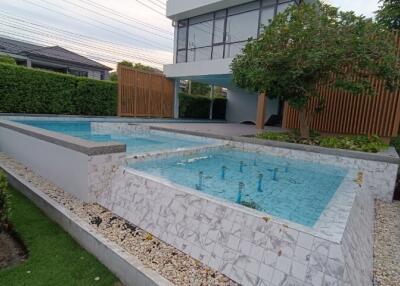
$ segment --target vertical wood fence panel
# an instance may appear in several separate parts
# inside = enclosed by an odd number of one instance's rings
[[[154,117],[171,118],[173,117],[174,99],[174,85],[172,81],[161,75],[143,72],[128,67],[118,66],[118,83],[119,89],[118,98],[118,116],[135,117]]]
[[[320,132],[336,134],[357,134],[378,135],[382,137],[390,137],[397,136],[399,132],[400,122],[400,88],[393,92],[388,91],[385,87],[384,81],[371,77],[370,79],[376,91],[376,96],[360,95],[354,95],[331,87],[319,86],[318,90],[325,100],[325,109],[320,113],[315,116],[311,124],[311,128]],[[286,103],[284,108],[283,123],[283,127],[290,129],[299,128],[299,124],[298,113]],[[397,54],[400,58],[400,32],[395,35],[397,43]],[[314,99],[310,104],[311,107],[315,107],[317,103]]]

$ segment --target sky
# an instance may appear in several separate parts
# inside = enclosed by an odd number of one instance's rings
[[[171,21],[164,16],[165,12],[166,0],[19,0],[0,0],[0,36],[12,38],[47,46],[58,45],[93,59],[113,68],[121,59],[150,65],[162,69],[162,64],[172,63],[173,29]],[[327,2],[344,10],[353,10],[358,14],[362,14],[368,17],[373,17],[374,13],[378,8],[378,0],[326,0]]]

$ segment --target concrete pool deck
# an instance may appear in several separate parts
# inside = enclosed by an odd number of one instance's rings
[[[262,131],[258,129],[253,125],[247,125],[235,123],[221,123],[217,122],[213,123],[209,122],[186,122],[188,123],[180,122],[165,122],[160,123],[142,123],[152,128],[168,130],[178,132],[190,132],[193,134],[204,136],[206,135],[226,137],[253,136],[258,134],[263,131],[273,131],[277,132],[284,131],[284,129],[277,127],[265,127]]]

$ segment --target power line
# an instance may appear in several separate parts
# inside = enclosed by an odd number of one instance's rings
[[[165,17],[165,16],[166,15],[161,12],[148,5],[145,3],[144,3],[140,0],[134,0],[143,6],[162,16]]]
[[[50,11],[54,13],[60,14],[66,17],[75,19],[75,20],[86,24],[95,27],[109,32],[113,34],[116,34],[120,36],[125,38],[128,37],[136,41],[141,42],[147,45],[150,45],[158,49],[160,49],[161,45],[155,45],[146,41],[130,36],[130,33],[123,30],[122,31],[129,35],[120,34],[122,33],[115,31],[116,30],[122,30],[117,28],[113,27],[95,19],[91,18],[90,19],[106,27],[109,27],[114,29],[115,30],[114,31],[107,28],[100,27],[90,22],[84,20],[53,9],[30,1],[31,0],[22,0],[32,5],[37,6],[43,9]],[[41,1],[51,5],[59,8],[59,6],[53,4],[45,0],[39,0]],[[163,47],[167,47],[165,46],[163,45]],[[170,47],[168,47],[169,51]]]
[[[0,18],[0,24],[9,27],[42,36],[43,37],[50,38],[63,41],[63,42],[74,43],[79,46],[83,46],[93,50],[93,49],[105,51],[107,54],[111,54],[126,57],[139,59],[159,65],[165,64],[165,62],[161,62],[156,59],[147,57],[143,54],[141,59],[135,55],[127,54],[128,53],[123,53],[109,49],[96,45],[84,43],[68,36],[66,40],[64,35],[62,39],[59,36],[47,31],[43,32],[37,31],[37,28],[26,27],[26,23],[24,27],[10,25],[9,23],[4,23]]]
[[[152,34],[152,35],[160,37],[168,40],[172,40],[172,38],[167,36],[158,34],[145,29],[139,28],[136,26],[122,21],[114,18],[109,17],[109,16],[94,10],[82,6],[70,1],[66,0],[63,1],[67,3],[70,5],[83,9],[87,10],[91,12],[100,16],[105,17],[111,19],[115,21],[139,30],[143,30],[147,32]],[[93,4],[87,4],[86,2],[86,6],[87,5],[93,6]]]
[[[47,31],[49,30],[51,31],[50,33],[54,32],[54,31],[60,34],[66,34],[70,35],[67,37],[75,37],[83,39],[87,41],[91,41],[100,42],[104,45],[110,46],[110,48],[116,48],[120,50],[122,50],[121,49],[121,45],[113,42],[107,41],[100,39],[72,32],[65,30],[47,26],[42,24],[34,23],[23,19],[12,17],[5,13],[0,9],[0,13],[2,17],[6,18],[11,21],[17,22],[18,23],[22,23],[25,25],[35,26],[38,29],[43,29]],[[124,48],[122,48],[124,50],[130,53],[133,50],[140,55],[142,55],[147,56],[141,52],[148,52],[147,50],[138,48],[130,47],[128,48],[130,49]],[[160,58],[156,58],[161,60],[163,60]]]
[[[170,31],[141,21],[131,17],[118,11],[112,9],[103,5],[99,4],[89,0],[81,0],[81,2],[89,3],[98,8],[120,17],[126,19],[130,21],[136,22],[142,25],[161,32],[163,33],[170,34],[174,34]]]
[[[91,47],[88,47],[79,43],[78,47],[75,45],[63,44],[63,47],[73,50],[86,55],[86,57],[96,59],[114,64],[128,58],[124,57],[118,57],[118,55],[111,53],[103,54],[96,52],[92,52],[95,50]],[[13,37],[17,37],[21,40],[26,42],[26,39],[31,39],[31,42],[35,44],[40,43],[46,45],[57,45],[58,43],[52,37],[48,36],[39,36],[47,38],[43,41],[37,37],[34,37],[23,34],[19,34],[14,32],[3,31],[0,33],[12,35]],[[162,63],[159,63],[132,56],[129,58],[134,58],[137,60],[144,62],[149,62],[158,66],[162,66]],[[86,51],[85,46],[87,49]]]

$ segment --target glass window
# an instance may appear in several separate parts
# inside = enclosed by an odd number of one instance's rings
[[[260,5],[260,2],[258,1],[254,1],[256,2],[252,2],[234,7],[228,9],[228,15],[232,15],[240,13],[242,13],[253,10],[258,9],[259,9]]]
[[[214,46],[213,48],[213,52],[212,59],[222,59],[224,56],[224,45],[217,45],[219,46]]]
[[[289,6],[293,5],[294,2],[287,2],[285,3],[279,4],[277,8],[277,13],[280,13],[286,10]]]
[[[226,15],[226,10],[222,10],[215,12],[215,18],[224,18]]]
[[[262,29],[262,27],[270,25],[274,17],[275,9],[275,7],[273,6],[265,8],[261,11],[260,24],[260,29]]]
[[[197,61],[210,60],[211,58],[211,47],[205,47],[207,48],[202,48],[192,49],[188,50],[188,62],[193,62]]]
[[[180,21],[178,25],[178,49],[184,49],[186,48],[187,36],[187,21]]]
[[[224,40],[225,21],[225,19],[217,19],[219,20],[215,20],[214,25],[214,36],[213,43],[222,43]]]
[[[211,21],[207,21],[209,22],[205,22],[189,26],[189,31],[188,48],[190,49],[207,46],[211,46],[212,42],[212,34],[213,22]]]
[[[179,63],[186,62],[186,50],[182,50],[184,51],[178,51],[177,55],[177,59],[176,62]]]
[[[225,57],[228,58],[232,58],[234,57],[238,54],[242,52],[242,50],[245,46],[247,42],[241,42],[239,43],[227,44],[226,46],[225,53]]]
[[[189,25],[191,25],[207,21],[213,20],[214,16],[213,17],[213,13],[208,13],[210,14],[206,14],[194,17],[189,19]]]
[[[227,20],[226,37],[226,42],[231,42],[246,41],[250,38],[256,38],[257,36],[258,29],[259,11],[258,10],[249,12],[232,16],[229,16]]]
[[[278,2],[275,0],[263,0],[262,3],[262,5],[263,7],[268,6],[274,5]]]

